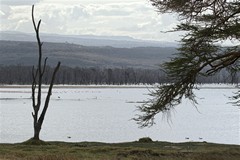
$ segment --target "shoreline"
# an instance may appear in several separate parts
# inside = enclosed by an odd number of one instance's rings
[[[47,140],[49,141],[40,140],[42,141],[49,144],[53,143],[70,144],[79,144],[83,143],[96,144],[107,144],[111,145],[118,144],[132,143],[136,143],[140,141],[134,140],[136,141],[131,141],[113,142],[95,141],[60,141],[51,141]],[[173,141],[162,141],[154,140],[153,142],[152,140],[151,143],[163,143],[176,144],[176,145],[179,144],[196,143],[197,144],[201,143],[206,144],[223,145],[230,146],[239,146],[240,148],[240,144],[226,143],[215,142],[205,141]],[[25,142],[29,141],[27,140],[28,141],[16,142],[12,142],[14,143],[8,142],[0,142],[0,146],[3,145],[12,145],[25,144],[29,144]],[[150,143],[150,142],[144,142],[145,143]],[[145,138],[147,137],[142,137]]]
[[[59,89],[64,88],[70,88],[68,89],[74,88],[72,89],[77,88],[153,88],[157,86],[155,85],[54,85],[53,88],[58,88],[56,89],[61,88]],[[0,85],[0,89],[3,88],[31,88],[31,85]],[[42,88],[47,88],[50,86],[48,85],[42,85]]]
[[[156,88],[161,85],[157,84],[151,84],[153,85],[147,84],[132,84],[114,85],[97,85],[93,84],[85,85],[67,85],[57,84],[53,86],[53,87],[57,89],[67,89],[84,88]],[[196,85],[197,89],[235,89],[240,85],[236,84],[218,84],[215,83],[211,84],[198,84]],[[9,85],[4,85],[0,84],[0,89],[9,88],[31,88],[31,85],[21,85],[17,84]],[[42,85],[42,89],[47,88],[50,86],[48,85]]]

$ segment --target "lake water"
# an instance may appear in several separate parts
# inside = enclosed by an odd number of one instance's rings
[[[149,91],[147,87],[85,87],[58,87],[53,89],[53,93],[49,108],[45,118],[41,133],[41,139],[48,141],[63,141],[74,142],[87,141],[110,142],[118,142],[135,141],[142,137],[150,137],[154,140],[163,141],[179,142],[192,141],[203,141],[230,144],[240,144],[240,111],[239,107],[229,104],[229,96],[238,91],[231,86],[221,85],[209,85],[195,91],[198,98],[199,105],[197,109],[189,102],[185,100],[173,112],[169,122],[159,114],[156,118],[156,125],[149,128],[140,129],[135,121],[131,120],[137,113],[136,106],[141,105],[142,100],[147,100]],[[26,87],[22,86],[21,88],[12,87],[8,88],[0,87],[0,143],[12,143],[21,142],[31,138],[33,134],[32,120],[31,92],[30,87]]]

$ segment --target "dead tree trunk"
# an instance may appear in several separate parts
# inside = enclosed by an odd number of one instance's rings
[[[41,113],[39,117],[39,110],[41,105],[41,101],[42,79],[45,71],[47,59],[47,57],[45,58],[43,66],[42,65],[42,47],[43,43],[41,42],[39,34],[39,30],[41,22],[41,20],[40,19],[37,25],[36,25],[34,17],[34,4],[32,7],[32,20],[34,28],[36,35],[38,47],[38,62],[37,69],[33,68],[35,67],[33,65],[32,72],[32,79],[33,77],[32,86],[32,100],[33,112],[32,114],[34,122],[34,135],[33,139],[35,140],[39,140],[39,136],[43,122],[46,112],[47,111],[54,82],[56,74],[59,69],[60,65],[60,62],[58,62],[58,63],[54,70],[51,80],[46,99],[45,100],[45,101],[42,112]],[[36,91],[36,87],[37,89],[37,94]]]

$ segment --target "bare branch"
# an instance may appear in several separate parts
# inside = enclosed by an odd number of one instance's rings
[[[39,33],[40,23],[41,25],[41,20],[40,19],[37,26],[37,30]]]
[[[56,74],[60,67],[60,63],[61,64],[59,61],[58,63],[54,70],[51,81],[48,92],[45,102],[45,104],[42,112],[40,116],[38,121],[39,121],[40,124],[43,122],[46,112],[48,108],[49,103],[52,92],[52,90]]]
[[[240,57],[240,52],[232,52],[228,53],[223,55],[224,56],[219,56],[215,58],[214,58],[209,62],[207,63],[210,63],[212,67],[212,68],[206,71],[207,74],[210,75],[224,68],[225,68],[230,65],[234,64]],[[212,64],[215,62],[217,64]]]
[[[33,112],[32,113],[32,117],[35,118],[35,116]]]
[[[37,74],[34,74],[34,67],[33,65],[32,72],[32,80],[33,78],[32,87],[32,100],[33,108],[35,109],[36,104],[35,101],[35,94],[36,82],[36,78]]]
[[[44,62],[43,70],[41,74],[43,77],[44,71],[45,73],[46,64],[48,57],[46,57],[44,61]]]
[[[36,30],[37,32],[37,29],[34,16],[34,5],[32,5],[32,20],[35,32]]]

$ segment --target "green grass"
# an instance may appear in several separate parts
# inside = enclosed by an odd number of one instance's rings
[[[61,142],[45,142],[35,143],[30,140],[25,142],[16,144],[0,144],[0,160],[146,160],[150,159],[155,160],[219,160],[240,160],[240,145],[229,145],[217,144],[202,142],[174,143],[150,141],[144,142],[138,141],[134,142],[120,143],[116,143],[112,144],[108,143],[88,142],[73,143]]]

